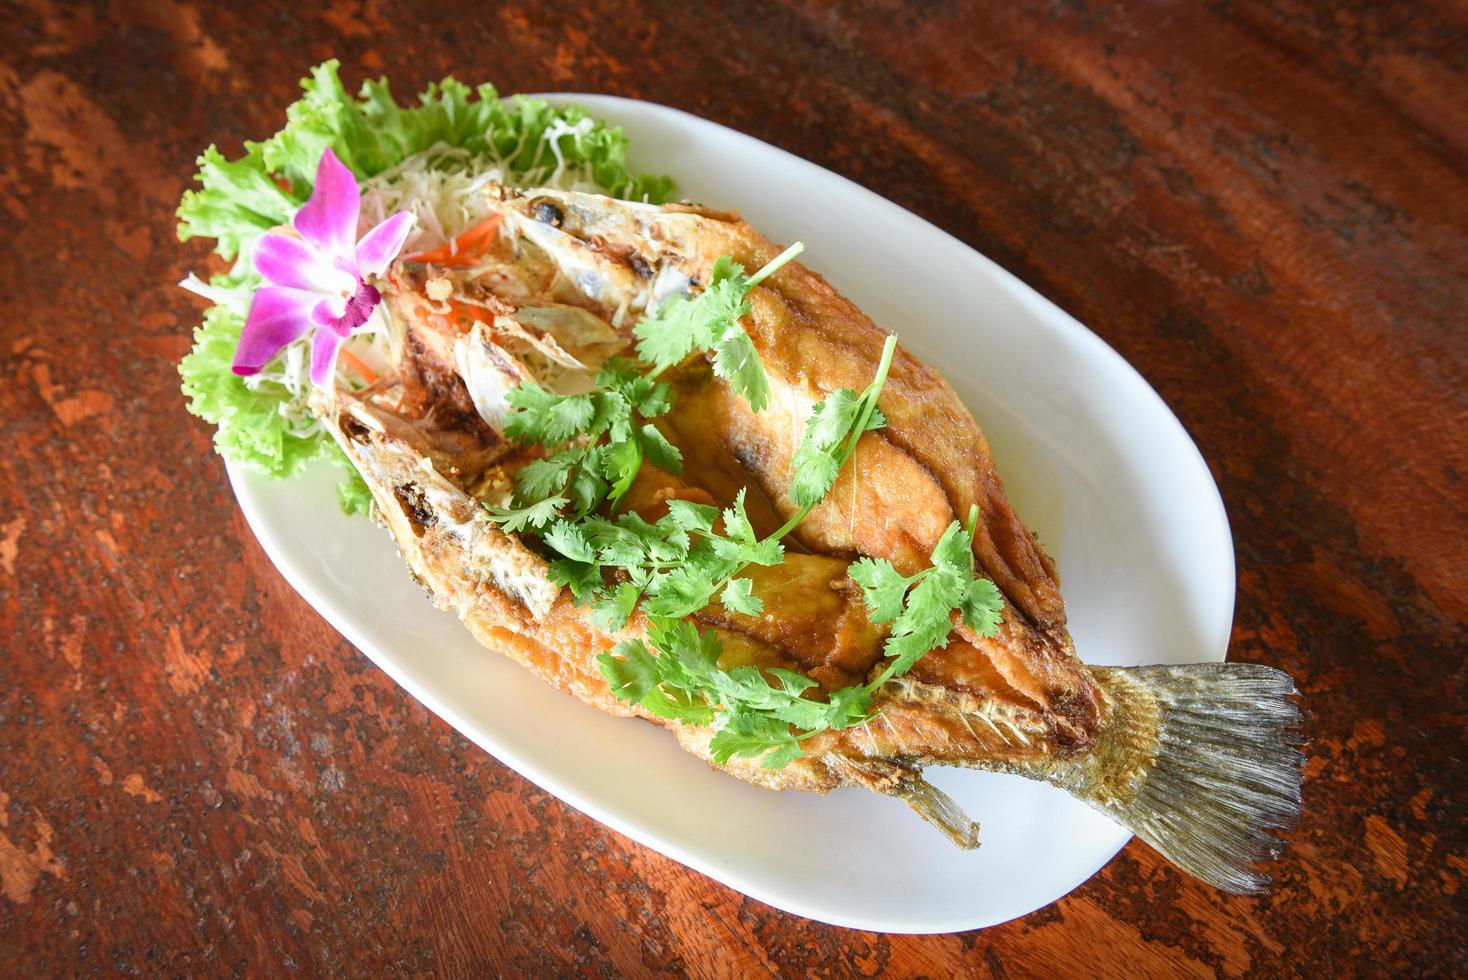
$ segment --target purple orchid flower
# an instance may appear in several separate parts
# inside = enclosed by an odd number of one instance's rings
[[[403,246],[415,216],[403,211],[385,219],[359,240],[356,236],[361,196],[354,176],[328,147],[321,157],[312,194],[292,219],[297,236],[273,232],[260,236],[253,257],[258,272],[272,284],[256,291],[231,367],[237,375],[255,374],[284,347],[314,329],[309,376],[314,384],[322,387],[331,378],[338,347],[367,320],[382,296],[365,278],[382,274]]]

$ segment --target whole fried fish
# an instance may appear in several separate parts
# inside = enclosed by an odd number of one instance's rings
[[[1300,806],[1299,714],[1290,677],[1269,667],[1241,664],[1104,668],[1084,666],[1074,651],[1053,564],[1011,508],[978,426],[940,374],[899,349],[879,401],[888,426],[865,434],[828,496],[791,534],[782,564],[748,569],[764,612],[747,617],[710,605],[692,618],[723,641],[722,668],[748,664],[801,671],[827,692],[872,679],[882,668],[884,630],[873,625],[847,567],[860,556],[889,559],[904,575],[922,570],[945,527],[976,505],[975,559],[1006,599],[1002,625],[993,637],[978,636],[959,621],[950,642],[877,691],[870,722],[809,737],[802,757],[778,771],[738,757],[717,768],[759,786],[822,792],[852,784],[901,798],[963,848],[978,846],[978,826],[920,775],[926,765],[951,765],[1014,773],[1056,784],[1124,825],[1185,870],[1229,892],[1259,893],[1269,880],[1253,867],[1283,846],[1268,830],[1292,825]],[[495,188],[488,205],[498,232],[491,250],[469,258],[405,257],[390,270],[384,293],[392,320],[391,371],[365,391],[317,392],[312,406],[371,487],[376,513],[437,605],[455,611],[482,644],[512,657],[556,687],[614,715],[636,715],[668,728],[685,749],[710,761],[712,728],[675,724],[615,697],[598,667],[597,656],[647,629],[640,612],[619,632],[605,632],[551,579],[543,552],[487,519],[485,504],[506,501],[515,470],[535,456],[504,438],[505,393],[527,379],[561,393],[586,389],[598,364],[630,346],[632,323],[668,298],[697,291],[721,255],[757,269],[780,251],[734,215],[689,205],[654,206],[562,191]],[[793,514],[791,460],[812,407],[837,388],[862,389],[874,373],[886,335],[818,275],[793,262],[752,290],[746,325],[773,389],[769,405],[757,413],[698,357],[665,375],[677,391],[676,409],[657,423],[684,456],[678,477],[645,465],[620,506],[655,521],[673,498],[727,506],[742,488],[755,530],[766,535]]]

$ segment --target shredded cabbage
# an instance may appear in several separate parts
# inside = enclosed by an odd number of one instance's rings
[[[305,340],[289,345],[257,375],[237,377],[230,365],[252,294],[261,282],[251,259],[252,244],[264,232],[288,222],[308,196],[320,156],[328,146],[356,175],[363,189],[362,229],[404,209],[419,218],[404,250],[421,251],[441,246],[486,216],[484,188],[493,182],[591,191],[661,204],[676,190],[669,177],[633,175],[626,166],[627,139],[623,133],[573,106],[558,107],[519,95],[502,100],[490,84],[472,88],[451,78],[429,85],[413,106],[398,106],[385,80],[367,81],[354,99],[341,83],[336,60],[319,64],[303,82],[304,96],[286,109],[286,127],[265,142],[246,142],[244,156],[231,161],[211,145],[199,159],[198,188],[185,192],[178,211],[180,239],[215,238],[215,251],[233,266],[205,282],[191,274],[181,285],[213,302],[180,369],[190,411],[217,426],[215,445],[221,455],[276,477],[292,475],[308,460],[329,456],[351,467],[309,411]],[[381,363],[387,328],[383,304],[350,343],[364,361]],[[354,472],[340,491],[344,510],[366,509],[366,488]]]

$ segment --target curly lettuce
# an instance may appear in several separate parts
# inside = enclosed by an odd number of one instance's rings
[[[243,325],[243,317],[221,304],[207,309],[202,325],[195,330],[195,345],[179,364],[183,392],[189,399],[189,411],[215,426],[214,446],[223,457],[245,463],[271,476],[284,477],[298,472],[307,462],[321,457],[330,443],[319,430],[303,434],[281,406],[290,396],[282,386],[272,384],[253,387],[231,370],[231,362]]]
[[[320,156],[328,146],[363,181],[424,153],[422,166],[434,166],[433,148],[450,147],[499,166],[514,183],[588,185],[612,196],[660,203],[673,197],[675,186],[668,177],[632,174],[626,163],[628,140],[620,129],[590,118],[583,109],[520,96],[501,98],[491,84],[470,87],[450,77],[427,87],[415,105],[398,105],[386,80],[367,81],[354,98],[342,84],[335,59],[316,66],[302,83],[304,96],[286,109],[286,127],[263,142],[246,141],[242,157],[231,160],[212,145],[199,157],[198,188],[185,191],[178,212],[180,241],[198,237],[215,239],[215,252],[234,266],[209,280],[212,290],[240,296],[259,283],[249,256],[255,238],[288,221],[308,196]],[[248,382],[232,373],[230,363],[242,324],[239,301],[210,307],[180,368],[189,410],[217,427],[214,442],[222,456],[273,476],[290,476],[310,460],[326,457],[350,466],[324,432],[300,414],[301,397],[287,385],[259,379]],[[354,472],[340,493],[343,509],[364,510],[368,497]]]

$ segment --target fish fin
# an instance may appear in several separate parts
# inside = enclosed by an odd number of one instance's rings
[[[976,849],[980,846],[979,833],[979,824],[967,815],[953,799],[924,779],[920,773],[912,773],[910,777],[905,777],[884,792],[903,800],[920,816],[945,834],[956,846],[968,850]]]
[[[1046,777],[1115,819],[1190,874],[1235,895],[1266,892],[1270,877],[1253,869],[1256,863],[1277,858],[1285,844],[1269,830],[1292,827],[1300,812],[1303,762],[1300,711],[1292,696],[1298,694],[1289,675],[1264,665],[1237,663],[1090,668],[1112,699],[1111,714],[1095,750],[1081,763],[1055,765]]]
[[[956,845],[964,849],[976,849],[979,845],[979,825],[962,810],[952,798],[925,780],[919,770],[907,764],[881,759],[860,759],[831,754],[822,759],[841,784],[857,786],[900,799],[905,802],[920,816],[945,834]]]

